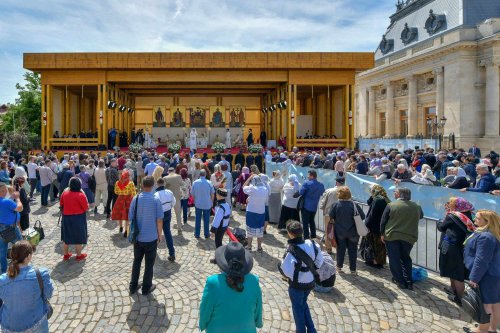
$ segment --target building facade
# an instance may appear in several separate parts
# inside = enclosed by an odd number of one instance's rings
[[[474,143],[485,150],[500,150],[500,84],[499,77],[500,55],[500,1],[485,0],[398,0],[396,11],[390,18],[390,23],[375,53],[375,68],[357,74],[355,92],[355,135],[369,138],[424,137],[455,134],[455,147],[469,148]]]

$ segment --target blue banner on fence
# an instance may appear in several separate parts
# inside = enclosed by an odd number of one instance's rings
[[[372,149],[376,151],[383,149],[387,151],[394,148],[398,149],[399,151],[403,151],[410,148],[413,149],[417,146],[421,148],[431,148],[436,149],[438,146],[438,139],[412,139],[408,138],[398,139],[386,139],[380,138],[376,139],[362,138],[358,138],[359,149],[363,151],[368,151]]]
[[[500,197],[485,193],[467,192],[460,192],[457,190],[433,186],[427,186],[410,183],[403,183],[399,186],[409,188],[412,193],[412,200],[420,204],[422,207],[425,217],[438,220],[443,218],[445,213],[444,206],[450,197],[456,196],[465,198],[473,204],[476,209],[489,209],[495,211],[500,211]],[[370,196],[369,188],[371,184],[377,183],[385,188],[391,198],[396,187],[394,182],[390,180],[375,181],[374,177],[350,173],[346,173],[346,184],[350,189],[354,199],[361,202],[366,202]],[[273,170],[279,170],[285,179],[291,174],[297,175],[301,184],[307,179],[307,171],[311,168],[307,168],[285,163],[266,163],[266,173],[271,178]],[[318,181],[322,182],[327,189],[335,186],[336,182],[335,179],[337,174],[334,170],[315,169],[318,174]]]

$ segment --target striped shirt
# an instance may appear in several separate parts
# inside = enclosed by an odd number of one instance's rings
[[[139,203],[137,211],[137,225],[139,230],[139,234],[137,240],[140,242],[151,242],[158,239],[157,224],[157,219],[163,219],[163,212],[161,203],[159,199],[155,197],[153,192],[142,192],[132,200],[129,210],[129,220],[133,220],[137,198],[138,196]]]

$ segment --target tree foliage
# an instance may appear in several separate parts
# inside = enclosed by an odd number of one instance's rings
[[[18,97],[15,101],[15,103],[10,105],[7,113],[2,116],[0,120],[0,132],[7,136],[10,134],[15,134],[29,137],[40,136],[41,132],[41,81],[39,73],[27,72],[24,75],[25,84],[23,85],[17,83],[16,87],[18,91]]]

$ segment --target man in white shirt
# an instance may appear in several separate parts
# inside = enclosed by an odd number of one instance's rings
[[[289,285],[289,295],[291,302],[297,332],[306,332],[306,327],[308,332],[316,332],[311,316],[309,307],[307,303],[307,298],[312,289],[315,287],[315,280],[319,280],[319,276],[316,270],[322,266],[324,259],[319,245],[310,240],[304,240],[303,235],[303,228],[300,222],[294,221],[287,226],[287,230],[289,237],[287,253],[280,266],[278,267],[282,275],[288,279]],[[296,268],[297,263],[301,263],[300,268]]]
[[[172,214],[171,210],[176,204],[176,199],[172,191],[165,188],[165,181],[163,178],[159,178],[157,182],[157,188],[155,193],[155,197],[159,199],[161,203],[163,212],[164,213],[163,220],[163,231],[165,239],[169,253],[168,260],[174,263],[175,259],[175,249],[173,244],[173,240],[170,226],[171,222]]]
[[[99,160],[98,165],[94,172],[94,175],[96,182],[95,202],[94,213],[97,214],[98,212],[98,206],[102,203],[105,209],[108,196],[107,187],[108,186],[105,173],[106,169],[104,160]]]
[[[31,156],[27,165],[28,175],[28,180],[30,187],[30,192],[29,197],[30,195],[30,200],[33,200],[33,195],[34,191],[36,188],[37,184],[37,180],[36,171],[37,171],[39,167],[35,162],[35,158],[33,155],[32,158]]]

